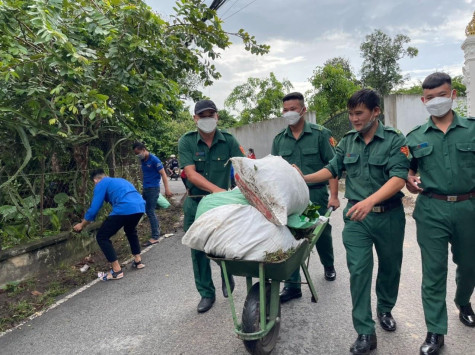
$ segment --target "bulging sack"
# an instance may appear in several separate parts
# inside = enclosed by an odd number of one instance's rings
[[[256,208],[269,220],[275,224],[283,226],[287,224],[287,216],[293,214],[300,214],[305,210],[309,203],[309,191],[307,185],[299,172],[280,156],[275,156],[269,155],[261,159],[253,159],[237,157],[231,159],[235,172],[235,177],[236,183],[249,202]]]
[[[199,218],[202,214],[214,208],[225,205],[232,204],[249,205],[249,203],[245,197],[238,188],[234,188],[233,190],[215,193],[210,194],[201,199],[198,205],[195,217],[195,219]]]
[[[293,247],[297,247],[303,240],[297,241],[286,226],[277,226],[266,219],[258,210],[251,206],[231,204],[214,208],[202,214],[190,227],[182,240],[182,244],[215,256],[231,259],[237,259],[259,261],[264,261],[266,254],[281,250],[286,251]]]

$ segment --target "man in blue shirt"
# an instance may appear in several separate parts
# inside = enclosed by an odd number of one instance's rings
[[[165,170],[159,158],[149,152],[143,143],[139,142],[135,142],[133,145],[134,154],[141,160],[141,166],[143,174],[143,191],[142,195],[146,203],[146,213],[149,219],[151,228],[151,238],[142,246],[146,247],[157,243],[160,235],[159,221],[155,213],[155,211],[160,190],[160,181],[163,177],[163,181],[165,188],[165,196],[169,198],[172,196],[169,186]]]
[[[97,232],[96,239],[102,251],[112,267],[109,273],[103,273],[102,280],[116,280],[123,277],[123,272],[118,261],[116,253],[110,238],[118,232],[123,227],[129,243],[131,251],[134,256],[133,267],[140,269],[144,267],[141,261],[139,239],[138,239],[136,227],[145,210],[145,202],[132,184],[126,180],[121,178],[113,178],[106,176],[102,169],[98,169],[91,172],[91,178],[94,182],[95,186],[91,205],[82,221],[72,228],[77,232],[81,231],[86,225],[94,221],[104,202],[109,202],[112,206],[112,211]]]

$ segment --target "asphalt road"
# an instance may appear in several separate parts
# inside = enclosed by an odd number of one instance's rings
[[[219,268],[213,264],[213,275],[217,288],[217,298],[214,307],[206,314],[197,314],[196,307],[201,298],[195,289],[189,249],[181,244],[181,232],[148,249],[142,257],[147,268],[133,271],[128,264],[123,280],[96,283],[55,308],[0,337],[0,354],[246,354],[243,344],[235,335],[228,301],[221,294]],[[326,282],[323,277],[323,271],[316,253],[311,254],[310,271],[319,295],[319,303],[310,303],[310,291],[304,286],[302,298],[282,305],[282,320],[279,340],[273,354],[348,354],[349,347],[356,337],[351,321],[351,301],[349,291],[349,276],[346,266],[344,249],[341,238],[342,224],[341,208],[332,217],[337,276],[336,282]],[[384,332],[377,324],[378,348],[373,354],[418,354],[426,333],[420,296],[421,269],[419,248],[416,241],[414,220],[408,215],[407,220],[402,277],[398,302],[393,312],[399,328],[393,333]],[[474,354],[475,330],[462,325],[458,319],[458,312],[453,302],[455,288],[453,263],[449,261],[448,294],[449,333],[445,340],[444,355]],[[239,318],[245,298],[245,278],[236,278],[235,300]],[[183,192],[181,181],[172,181],[173,192]],[[373,310],[375,307],[375,296],[373,291]],[[378,265],[375,257],[375,271]]]

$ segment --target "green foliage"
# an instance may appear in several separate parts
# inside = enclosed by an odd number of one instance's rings
[[[279,81],[271,71],[269,78],[262,79],[250,77],[245,84],[235,87],[225,101],[225,107],[240,111],[240,115],[238,117],[240,125],[263,121],[281,115],[282,109],[282,99],[293,87],[291,83],[286,79]]]
[[[224,109],[221,109],[223,110],[219,110],[219,114],[218,127],[222,129],[226,129],[231,128],[237,126],[239,122],[234,115],[232,115],[228,110]]]
[[[363,63],[361,69],[361,81],[365,87],[371,87],[378,91],[381,95],[388,95],[394,87],[401,84],[407,79],[401,75],[401,70],[398,61],[406,56],[411,58],[417,56],[419,50],[414,47],[406,47],[406,44],[410,42],[410,37],[398,33],[394,38],[392,38],[380,30],[375,30],[374,32],[366,36],[365,40],[360,47]]]
[[[258,44],[255,38],[242,29],[233,34],[225,32],[215,10],[210,10],[202,0],[179,0],[169,22],[164,20],[141,0],[30,0],[1,0],[0,5],[0,113],[3,119],[0,134],[0,206],[14,206],[19,215],[2,216],[1,236],[33,235],[40,224],[37,219],[39,202],[32,208],[25,206],[25,197],[48,193],[37,187],[53,184],[64,187],[64,192],[76,199],[75,207],[81,210],[87,201],[88,185],[87,170],[101,166],[112,172],[123,155],[122,147],[127,146],[126,152],[130,155],[130,141],[138,139],[148,142],[158,154],[176,153],[178,136],[195,127],[181,101],[186,98],[198,99],[203,96],[197,87],[210,85],[221,76],[212,62],[231,44],[230,36],[241,38],[247,51],[260,55],[268,52],[270,46]],[[69,207],[56,202],[56,206],[45,210],[51,221],[54,230],[58,229]],[[47,173],[70,173],[67,178],[56,177],[49,181]]]
[[[456,90],[457,92],[457,96],[466,96],[466,87],[464,83],[463,85],[463,77],[464,76],[460,75],[452,78],[452,88]]]
[[[308,106],[311,111],[316,111],[319,123],[327,118],[334,115],[339,112],[346,109],[346,104],[349,97],[356,91],[360,89],[359,83],[351,70],[348,60],[340,57],[336,57],[326,61],[323,66],[320,66],[315,69],[312,76],[309,80],[313,87],[313,90],[306,93],[308,97]]]
[[[406,88],[400,88],[391,92],[391,94],[399,94],[414,95],[418,95],[422,96],[422,83],[420,82],[419,84]]]

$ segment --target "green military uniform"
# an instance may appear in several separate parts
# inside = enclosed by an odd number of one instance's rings
[[[341,177],[343,170],[347,171],[345,196],[349,201],[343,212],[345,226],[343,232],[343,241],[347,254],[347,263],[350,274],[350,286],[353,308],[352,314],[354,327],[358,334],[374,334],[375,330],[371,307],[371,288],[373,265],[373,244],[378,255],[379,269],[376,283],[377,313],[390,312],[396,303],[399,285],[405,224],[405,215],[401,200],[403,195],[400,191],[388,200],[373,208],[363,221],[353,221],[346,215],[351,206],[365,199],[377,191],[392,177],[407,178],[409,166],[409,162],[405,136],[391,127],[386,127],[378,120],[378,127],[372,140],[367,145],[360,134],[354,130],[348,132],[337,146],[335,156],[326,167],[335,176]]]
[[[325,166],[335,155],[335,151],[331,143],[334,141],[329,130],[322,126],[305,121],[303,130],[299,138],[295,139],[289,126],[282,130],[274,139],[271,154],[281,156],[289,163],[297,165],[304,174],[309,174],[319,170]],[[316,247],[322,264],[326,267],[334,265],[334,259],[331,232],[331,226],[329,223],[318,240]],[[328,199],[327,182],[316,184],[309,184],[310,199],[313,203],[321,206],[319,213],[323,215],[327,211]],[[300,289],[300,271],[298,268],[292,275],[285,287]]]
[[[411,169],[419,172],[421,180],[420,186],[424,191],[418,196],[414,212],[417,228],[417,238],[421,251],[423,271],[422,286],[422,299],[426,324],[429,333],[447,334],[446,286],[447,279],[448,243],[450,243],[454,262],[457,266],[456,275],[457,288],[454,302],[461,307],[467,305],[474,290],[475,280],[475,118],[463,118],[454,113],[454,119],[445,134],[429,119],[427,123],[413,129],[407,136],[410,150],[412,154]],[[460,195],[471,194],[459,201]]]
[[[179,155],[180,167],[183,168],[190,165],[194,165],[197,172],[207,179],[207,180],[221,188],[226,189],[230,188],[230,179],[231,163],[226,164],[231,157],[244,156],[244,152],[235,138],[229,133],[217,129],[215,133],[211,147],[208,147],[206,143],[202,140],[198,131],[188,132],[180,138],[178,151]],[[215,288],[211,276],[211,271],[210,262],[203,251],[192,249],[191,251],[195,281],[196,286],[201,296],[207,298],[211,298],[215,296]],[[189,195],[184,202],[184,228],[185,233],[194,221],[198,204],[203,196],[210,193],[200,189],[192,184],[187,180],[187,186],[189,191]]]

